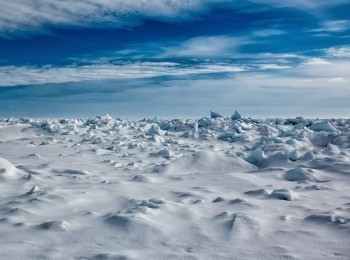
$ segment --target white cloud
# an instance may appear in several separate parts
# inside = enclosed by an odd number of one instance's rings
[[[298,66],[283,70],[253,70],[239,73],[249,68],[225,64],[205,64],[186,67],[177,63],[165,63],[155,62],[115,64],[100,64],[81,66],[58,67],[46,66],[38,68],[34,67],[0,67],[1,86],[23,84],[63,83],[59,85],[63,90],[58,97],[54,90],[56,86],[27,87],[22,89],[9,88],[6,95],[0,98],[2,104],[17,104],[13,102],[28,102],[32,106],[39,107],[39,111],[43,111],[43,105],[51,113],[58,113],[51,108],[59,106],[63,109],[69,106],[75,108],[79,107],[76,111],[83,111],[81,107],[86,107],[88,113],[98,113],[108,111],[119,111],[124,116],[137,115],[148,116],[201,116],[212,109],[228,115],[232,114],[232,109],[236,108],[246,116],[261,117],[272,116],[279,116],[332,117],[349,116],[350,76],[350,62],[340,61],[332,61],[332,63],[304,63],[302,67]],[[120,83],[100,81],[91,83],[83,82],[72,85],[64,83],[92,79],[99,80],[117,78],[133,78]],[[173,77],[154,80],[135,80],[155,76],[167,76],[187,76],[185,77]],[[224,76],[216,75],[201,77],[198,73],[230,72]],[[97,104],[91,112],[91,102]],[[86,91],[87,84],[93,91]],[[39,99],[42,95],[46,98]],[[11,97],[8,102],[7,97]]]
[[[237,1],[229,0],[9,0],[0,0],[0,36],[5,37],[12,37],[17,34],[48,33],[52,27],[103,27],[116,28],[133,26],[140,23],[144,19],[150,18],[165,21],[177,22],[188,19],[194,19],[198,15],[209,11],[216,5],[227,8],[234,7]],[[248,0],[252,2],[269,5],[275,7],[288,7],[307,11],[311,11],[347,2],[347,0],[295,0],[291,1],[269,0]],[[343,21],[336,21],[325,26],[334,30],[341,30],[344,26]],[[277,30],[264,31],[259,34],[277,33]]]
[[[326,21],[321,24],[320,28],[314,29],[310,31],[312,32],[327,32],[334,33],[343,32],[349,30],[350,30],[350,20],[334,20],[332,21]],[[323,35],[325,34],[320,34]],[[318,35],[320,35],[319,33]]]
[[[289,64],[294,65],[298,63],[302,62],[308,59],[309,59],[309,57],[302,55],[294,53],[259,53],[257,54],[252,55],[251,54],[252,58],[256,59],[262,63],[269,64],[276,64],[284,66],[288,66]]]
[[[292,67],[290,66],[283,65],[277,64],[260,64],[259,67],[262,70],[269,70],[284,69],[288,69]]]
[[[322,62],[312,62],[304,63],[304,65],[299,67],[297,71],[298,71],[300,75],[305,75],[310,78],[335,78],[339,78],[350,79],[349,70],[350,72],[350,62],[346,61],[334,61],[330,62],[324,61],[326,62],[320,61]]]
[[[332,62],[323,58],[318,58],[313,57],[306,59],[306,61],[301,65],[325,65],[332,64]]]
[[[285,34],[286,32],[282,30],[272,29],[266,29],[264,30],[260,30],[253,32],[253,36],[261,37],[265,37],[281,35]]]
[[[242,66],[237,66],[230,64],[219,64],[215,65],[205,64],[192,67],[187,67],[180,64],[167,62],[138,62],[136,63],[112,64],[100,64],[77,66],[54,67],[49,65],[41,67],[13,66],[6,66],[0,67],[0,87],[38,84],[76,82],[88,80],[123,79],[127,78],[134,79],[150,78],[160,76],[181,76],[195,74],[222,73],[227,73],[240,72],[246,69]]]
[[[67,26],[78,27],[108,27],[115,28],[131,26],[138,23],[146,18],[154,18],[160,20],[167,20],[176,22],[185,19],[190,19],[196,14],[208,11],[215,4],[230,3],[230,0],[127,0],[27,0],[0,0],[0,36],[7,37],[17,33],[24,34],[40,32],[47,32],[50,27],[63,27]]]
[[[346,46],[342,47],[332,47],[325,50],[326,54],[331,57],[336,58],[350,58],[350,47]]]
[[[230,57],[234,54],[236,54],[239,52],[239,48],[243,45],[251,42],[252,41],[244,37],[217,36],[205,36],[193,38],[170,47],[163,47],[163,53],[159,55],[160,58],[175,57],[200,58],[209,58],[213,57],[215,58]]]
[[[349,82],[350,62],[342,60],[332,60],[323,58],[307,57],[290,54],[266,54],[256,55],[256,59],[250,59],[246,60],[241,64],[237,64],[228,61],[217,62],[210,60],[200,63],[193,64],[169,62],[129,62],[101,61],[95,62],[91,60],[89,65],[51,66],[53,65],[47,65],[39,67],[21,66],[4,66],[0,67],[0,87],[55,83],[78,82],[90,80],[125,79],[140,79],[164,76],[187,76],[194,77],[201,74],[212,74],[225,73],[237,75],[241,72],[265,72],[269,74],[271,70],[277,71],[270,74],[283,75],[292,75],[297,78],[303,78],[308,82],[314,82],[319,79],[324,79],[329,82],[334,83],[340,83]],[[296,62],[288,62],[284,60],[289,58],[294,59],[299,58]],[[282,62],[279,62],[281,57],[283,57]]]
[[[279,7],[285,7],[299,9],[310,12],[312,12],[319,9],[344,3],[347,3],[347,0],[331,0],[333,1],[327,0],[294,0],[290,1],[272,0],[250,0],[248,1],[263,4],[267,4]]]

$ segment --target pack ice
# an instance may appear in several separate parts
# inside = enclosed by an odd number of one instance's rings
[[[197,119],[162,119],[124,120],[106,115],[88,119],[51,119],[9,118],[0,120],[0,259],[350,259],[350,119],[310,120],[300,118],[257,120],[243,117],[237,110],[229,118],[211,110],[210,116]]]

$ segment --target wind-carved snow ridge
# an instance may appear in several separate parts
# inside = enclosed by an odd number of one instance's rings
[[[350,119],[305,119],[301,117],[284,119],[279,118],[258,120],[246,117],[234,109],[232,114],[227,117],[213,110],[205,117],[194,119],[164,119],[158,118],[135,120],[115,118],[107,114],[87,119],[48,119],[14,118],[0,119],[0,229],[0,259],[233,259],[284,259],[350,259]]]

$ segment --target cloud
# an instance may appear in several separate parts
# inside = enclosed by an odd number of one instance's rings
[[[52,85],[0,88],[0,100],[1,104],[0,115],[27,116],[90,116],[107,112],[113,115],[121,117],[151,117],[155,116],[168,117],[197,117],[206,116],[211,109],[230,116],[236,108],[245,116],[258,117],[290,117],[294,116],[317,117],[349,117],[348,100],[350,93],[348,85],[350,79],[349,72],[350,64],[345,62],[333,62],[333,64],[304,65],[304,67],[296,67],[285,70],[269,71],[257,71],[222,75],[218,77],[211,76],[203,79],[199,74],[192,74],[186,77],[151,78],[139,80],[126,80],[122,81],[106,80],[96,81],[92,83],[86,82],[64,83]]]
[[[51,28],[122,28],[136,26],[146,19],[151,19],[177,23],[186,20],[198,19],[203,14],[208,13],[216,8],[234,8],[238,9],[243,8],[238,1],[226,0],[128,0],[62,0],[58,1],[54,0],[0,0],[0,37],[5,37],[10,38],[15,36],[42,33],[50,33]],[[274,8],[286,7],[301,11],[312,12],[344,3],[348,0],[295,0],[291,1],[269,0],[246,0],[254,4],[262,4]],[[340,30],[342,27],[342,21],[336,21],[333,24],[325,24],[326,28],[333,30]]]
[[[312,32],[323,32],[336,33],[343,32],[349,30],[350,30],[350,20],[333,20],[331,21],[326,21],[322,22],[320,28],[314,29],[310,31]]]
[[[58,1],[52,0],[13,0],[9,1],[5,0],[0,0],[0,36],[6,37],[10,37],[17,34],[44,33],[49,32],[51,27],[63,27],[118,28],[134,26],[140,23],[144,19],[152,19],[175,22],[193,18],[200,14],[210,11],[213,5],[221,5],[225,3],[229,5],[231,1],[227,0],[136,0],[129,1],[121,0],[62,0]]]
[[[274,29],[263,29],[265,30],[260,30],[253,32],[253,34],[251,35],[258,37],[263,37],[276,36],[286,34],[286,32],[282,30]]]
[[[291,68],[291,66],[276,64],[260,64],[259,67],[261,70],[268,70],[283,69],[287,69]]]
[[[54,83],[77,82],[91,80],[122,79],[139,79],[166,76],[183,76],[197,74],[230,73],[245,71],[243,66],[231,64],[200,64],[195,66],[169,62],[124,62],[126,63],[115,64],[111,63],[103,64],[81,65],[74,65],[59,67],[50,65],[39,67],[17,66],[6,66],[0,67],[0,87],[4,87],[24,85],[45,84]]]
[[[344,47],[332,47],[324,50],[329,57],[334,58],[350,58],[350,47],[346,46],[342,46]]]
[[[206,36],[196,37],[169,47],[163,47],[163,53],[159,55],[159,58],[179,57],[194,58],[215,58],[230,57],[235,54],[239,53],[239,48],[244,45],[253,42],[245,37],[234,37],[222,35],[220,36]]]
[[[270,5],[278,7],[284,7],[298,9],[303,10],[308,12],[312,12],[323,8],[327,8],[331,6],[339,5],[340,4],[347,3],[347,0],[331,0],[333,1],[325,0],[295,0],[291,1],[271,0],[248,0],[251,2]]]
[[[212,75],[208,77],[215,77],[215,74],[230,74],[234,75],[244,72],[273,71],[285,71],[289,73],[296,73],[296,68],[303,68],[295,74],[300,77],[305,71],[309,72],[308,78],[316,78],[322,75],[328,78],[347,78],[347,74],[350,69],[347,59],[350,51],[348,47],[334,47],[322,50],[324,55],[316,57],[302,55],[295,53],[271,53],[243,54],[238,52],[239,48],[249,41],[244,38],[225,36],[210,36],[208,37],[196,37],[169,47],[161,47],[162,51],[153,58],[143,58],[144,61],[129,59],[131,61],[122,61],[110,56],[104,58],[75,60],[78,62],[69,65],[19,66],[0,66],[0,87],[8,87],[13,86],[87,81],[125,79],[141,79],[161,77],[192,77],[200,75]]]
[[[303,75],[308,77],[309,78],[325,78],[329,79],[334,78],[343,78],[349,80],[350,78],[349,74],[350,68],[350,62],[348,61],[343,60],[337,61],[331,61],[323,60],[320,62],[306,62],[305,64],[301,65],[297,71],[299,75]]]
[[[305,62],[304,61],[303,65],[325,65],[332,64],[332,62],[323,58],[313,57],[309,58],[307,58]]]

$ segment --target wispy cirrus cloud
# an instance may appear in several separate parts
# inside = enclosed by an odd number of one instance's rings
[[[311,30],[311,32],[315,32],[336,33],[343,32],[349,30],[350,30],[350,20],[332,20],[330,21],[324,21],[322,22],[320,27],[316,29]]]
[[[304,10],[308,12],[314,12],[314,11],[345,3],[347,3],[347,0],[335,0],[331,1],[327,0],[295,0],[291,1],[269,0],[249,0],[249,1],[262,4],[266,4],[279,7],[283,7],[299,9]]]
[[[18,34],[45,33],[49,32],[51,27],[100,28],[120,28],[133,26],[139,24],[145,19],[151,19],[176,22],[188,19],[192,19],[199,14],[210,11],[213,6],[224,4],[231,4],[229,0],[144,0],[135,0],[131,1],[117,0],[64,0],[60,1],[50,0],[33,0],[29,1],[21,0],[0,0],[0,36],[9,37]]]
[[[133,46],[124,50],[120,50],[113,55],[109,53],[94,59],[85,58],[73,60],[73,65],[15,66],[0,66],[0,86],[5,87],[23,85],[44,84],[87,81],[92,80],[125,79],[138,79],[168,76],[189,76],[205,74],[234,73],[245,72],[282,70],[291,71],[298,67],[309,68],[313,66],[317,70],[319,65],[332,65],[334,59],[338,62],[335,71],[332,66],[322,73],[328,73],[330,78],[344,78],[343,67],[348,68],[344,60],[350,56],[350,51],[348,46],[333,47],[317,50],[319,56],[312,56],[296,53],[244,53],[239,50],[250,44],[259,44],[259,40],[253,40],[251,34],[244,37],[237,37],[226,35],[194,37],[184,41],[153,43],[154,47],[146,46]],[[344,66],[339,65],[343,59]],[[338,73],[341,68],[343,75]],[[120,59],[121,55],[125,58]]]
[[[110,63],[100,64],[80,65],[60,66],[62,67],[48,65],[39,67],[17,66],[6,66],[0,67],[0,87],[6,87],[22,85],[47,84],[54,83],[77,82],[93,80],[122,79],[137,79],[158,77],[165,76],[182,76],[200,74],[229,73],[241,72],[246,70],[244,66],[232,64],[207,64],[189,65],[170,62],[126,62],[117,64]]]
[[[17,35],[27,35],[41,33],[49,33],[52,28],[119,28],[132,27],[139,24],[148,19],[177,23],[186,20],[195,20],[203,14],[208,13],[217,8],[224,8],[226,9],[235,8],[241,12],[247,11],[240,9],[242,2],[230,0],[134,0],[130,1],[120,0],[63,0],[59,1],[51,0],[14,0],[10,1],[4,0],[0,0],[0,37],[13,37]],[[246,0],[242,3],[247,3],[265,5],[271,8],[289,8],[304,12],[316,12],[334,6],[346,3],[347,0],[298,0],[290,1],[268,0]],[[338,30],[343,26],[341,21],[330,21],[329,24],[325,24],[325,29],[332,30]]]
[[[201,75],[227,74],[236,75],[243,72],[286,71],[286,73],[294,73],[298,76],[302,75],[311,78],[318,78],[322,75],[328,78],[347,78],[348,70],[350,70],[350,63],[344,59],[347,49],[343,49],[335,47],[325,50],[326,56],[320,57],[316,57],[306,56],[288,53],[263,53],[255,55],[238,56],[238,58],[218,58],[214,61],[206,58],[190,61],[195,56],[191,52],[191,59],[177,60],[177,62],[171,62],[151,60],[142,62],[138,61],[117,61],[112,59],[92,60],[86,63],[82,63],[58,66],[49,65],[41,66],[4,66],[0,67],[0,87],[7,87],[23,85],[36,85],[56,83],[79,82],[97,80],[134,79],[140,79],[162,77],[183,77]],[[221,57],[217,52],[216,57]],[[223,51],[223,55],[227,53]]]
[[[48,116],[91,116],[91,105],[95,114],[108,112],[117,116],[126,117],[134,116],[138,117],[151,116],[203,116],[211,109],[215,110],[226,115],[230,115],[235,107],[246,116],[258,117],[273,116],[305,116],[310,117],[349,116],[348,103],[350,92],[348,87],[350,63],[335,61],[329,64],[306,64],[283,70],[258,70],[242,73],[227,74],[217,77],[203,77],[198,74],[194,74],[190,77],[179,77],[173,75],[161,81],[150,78],[136,80],[111,80],[87,81],[71,83],[62,83],[55,85],[46,84],[39,86],[0,88],[0,99],[2,106],[0,115],[29,116],[43,115]],[[12,110],[15,103],[16,109]]]

